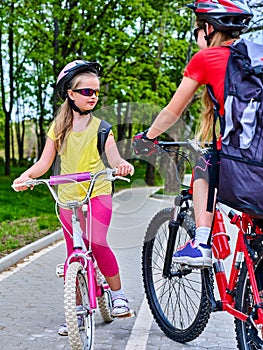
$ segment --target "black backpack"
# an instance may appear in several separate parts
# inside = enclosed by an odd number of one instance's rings
[[[213,200],[213,190],[218,180],[218,201],[223,203],[229,206],[258,218],[263,218],[263,102],[263,45],[257,44],[245,39],[241,39],[230,45],[230,55],[227,66],[225,81],[224,105],[225,111],[223,118],[219,116],[219,105],[214,96],[212,89],[208,85],[208,90],[214,103],[213,157],[212,164],[214,168],[209,185],[208,210],[211,211]],[[216,144],[215,127],[217,118],[220,120],[220,128],[222,140],[222,146],[220,151],[216,150]]]
[[[97,148],[101,158],[105,166],[106,167],[110,167],[105,152],[105,144],[112,126],[111,124],[104,120],[101,120],[101,122],[98,129],[98,137]]]

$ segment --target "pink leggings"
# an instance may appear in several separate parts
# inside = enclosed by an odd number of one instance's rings
[[[102,195],[93,198],[90,200],[92,215],[92,248],[93,254],[103,275],[110,277],[115,276],[119,271],[117,260],[113,252],[109,246],[106,238],[111,219],[112,211],[112,200],[111,195]],[[67,209],[60,208],[60,216],[63,226],[63,231],[66,243],[68,257],[73,251],[73,241],[71,236],[72,232],[72,226],[71,221],[72,211]],[[88,246],[88,234],[86,231],[86,223],[81,208],[79,208],[78,212],[81,228],[84,233],[83,237],[86,245]],[[88,221],[88,229],[89,227],[89,219]],[[89,218],[89,211],[88,213],[88,220]]]

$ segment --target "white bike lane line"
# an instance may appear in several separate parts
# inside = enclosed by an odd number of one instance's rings
[[[127,344],[125,350],[146,350],[147,348],[147,344],[153,320],[153,316],[149,308],[146,297],[145,295],[139,311],[131,332],[131,335]],[[157,266],[162,263],[161,262],[161,258],[159,257],[156,262]],[[159,293],[156,291],[157,300],[161,290],[159,290]]]
[[[136,317],[135,322],[132,329],[130,337],[126,345],[125,350],[134,350],[138,349],[143,350],[147,348],[147,345],[149,334],[151,327],[153,319],[152,315],[149,309],[146,298],[144,296],[144,298],[139,311]]]

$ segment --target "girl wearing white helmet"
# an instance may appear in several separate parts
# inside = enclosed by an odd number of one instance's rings
[[[253,15],[246,2],[241,0],[237,1],[223,0],[197,0],[191,5],[187,6],[194,11],[197,18],[194,33],[195,38],[200,49],[200,51],[194,55],[185,69],[183,78],[177,90],[169,103],[160,113],[149,129],[140,137],[143,139],[153,140],[170,127],[178,120],[200,86],[209,84],[212,88],[216,98],[220,105],[220,114],[224,115],[224,84],[226,69],[230,51],[227,47],[233,43],[248,27],[249,22]],[[206,171],[210,164],[208,159],[203,159],[195,170],[194,175],[193,195],[196,225],[196,231],[195,238],[191,240],[174,254],[173,260],[177,263],[184,263],[196,267],[210,267],[212,264],[211,246],[209,240],[213,217],[213,213],[207,211],[208,176]],[[206,91],[203,99],[206,107],[203,118],[199,134],[205,142],[211,135],[214,115],[213,108],[213,104]]]
[[[95,107],[98,101],[100,86],[100,77],[102,69],[98,63],[76,60],[66,65],[58,76],[56,87],[56,92],[64,101],[58,111],[55,119],[48,132],[45,147],[39,160],[13,182],[18,184],[45,174],[52,165],[57,153],[60,155],[61,174],[65,174],[88,171],[95,173],[105,167],[97,148],[98,130],[101,120],[92,115],[92,111]],[[112,316],[122,316],[129,313],[128,302],[121,287],[119,268],[115,255],[109,246],[106,238],[112,214],[112,189],[110,181],[100,181],[95,185],[91,200],[92,206],[92,227],[96,234],[92,235],[92,247],[95,258],[111,289],[113,304]],[[111,130],[105,144],[105,152],[109,165],[113,168],[117,168],[118,175],[124,176],[134,172],[133,166],[120,156]],[[68,255],[73,251],[73,245],[70,234],[71,230],[71,211],[60,208],[60,214]],[[60,198],[63,202],[77,196],[81,198],[85,194],[72,188],[61,192]],[[67,336],[67,328],[65,323],[59,330],[59,334]],[[82,230],[86,233],[84,218],[80,218]],[[16,190],[27,190],[22,185]]]

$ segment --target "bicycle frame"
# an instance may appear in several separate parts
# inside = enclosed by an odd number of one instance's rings
[[[240,215],[235,213],[231,210],[228,215],[230,219],[230,223],[234,225],[238,228],[237,239],[233,255],[232,264],[228,281],[225,271],[223,260],[216,260],[213,265],[220,298],[220,301],[216,301],[212,292],[210,289],[210,295],[214,311],[218,310],[225,311],[244,322],[259,324],[263,324],[263,310],[260,298],[253,267],[253,260],[249,252],[246,241],[249,236],[253,236],[252,228],[255,230],[254,234],[263,234],[261,228],[254,224],[251,217],[247,214],[243,213]],[[175,209],[174,216],[171,220],[169,226],[169,235],[163,271],[163,276],[170,278],[177,276],[178,272],[171,271],[172,258],[175,240],[175,234],[182,223],[184,219],[186,211],[189,209],[188,200],[192,198],[192,184],[188,189],[182,190],[180,196],[176,197],[175,202]],[[235,290],[241,265],[243,258],[246,263],[256,308],[257,308],[258,318],[254,321],[246,314],[235,309]],[[192,141],[185,142],[159,142],[159,146],[165,151],[171,147],[180,147],[192,149],[201,152],[199,145]],[[206,146],[212,145],[207,143]],[[214,222],[214,226],[218,223]]]
[[[254,226],[250,216],[246,214],[242,214],[241,216],[230,211],[229,215],[230,219],[230,222],[238,227],[238,231],[236,244],[233,256],[232,264],[228,281],[225,273],[223,261],[218,259],[214,264],[214,270],[220,297],[221,309],[222,311],[226,311],[230,314],[244,322],[251,322],[251,318],[247,315],[235,309],[235,302],[234,298],[236,285],[243,256],[246,263],[251,286],[255,303],[255,307],[257,307],[257,319],[252,321],[256,324],[263,324],[263,310],[260,306],[260,299],[253,267],[253,260],[250,255],[248,250],[248,246],[246,243],[246,235],[249,235],[249,229]],[[260,228],[256,226],[255,230],[257,234],[263,234]]]
[[[102,291],[101,286],[98,285],[96,275],[96,269],[94,265],[95,261],[93,255],[92,256],[91,243],[88,251],[82,237],[82,231],[80,227],[79,219],[77,211],[77,206],[71,209],[73,210],[72,219],[72,229],[73,247],[73,251],[67,258],[64,267],[64,273],[66,277],[66,275],[68,266],[73,262],[78,262],[82,265],[85,272],[86,278],[88,285],[88,290],[90,305],[90,314],[97,308],[97,297],[102,296]],[[89,235],[89,243],[91,241],[91,228],[90,226]],[[86,209],[87,203],[82,206]],[[87,215],[85,215],[85,220],[87,220]],[[104,286],[104,288],[109,288],[108,286]],[[85,209],[84,211],[86,214],[87,212]]]
[[[256,279],[253,267],[253,261],[246,243],[247,238],[253,238],[253,234],[263,234],[262,230],[253,223],[252,219],[249,215],[242,213],[242,215],[236,214],[231,210],[228,215],[230,219],[230,223],[234,225],[238,228],[237,238],[232,260],[231,268],[228,280],[225,271],[224,262],[220,259],[215,260],[213,267],[220,298],[217,302],[207,280],[206,284],[213,311],[225,311],[240,320],[254,326],[263,324],[263,310],[257,286]],[[176,233],[178,228],[183,222],[186,212],[189,208],[188,200],[193,197],[188,190],[183,190],[180,196],[176,197],[175,202],[174,215],[169,224],[169,235],[163,269],[163,277],[171,278],[190,273],[188,269],[182,269],[180,272],[171,270],[173,253]],[[254,320],[247,314],[240,311],[235,308],[235,290],[241,266],[243,259],[246,263],[247,267],[255,304],[254,307],[257,311],[257,318]],[[216,215],[215,217],[214,225],[216,225]],[[254,232],[251,231],[253,227]]]

